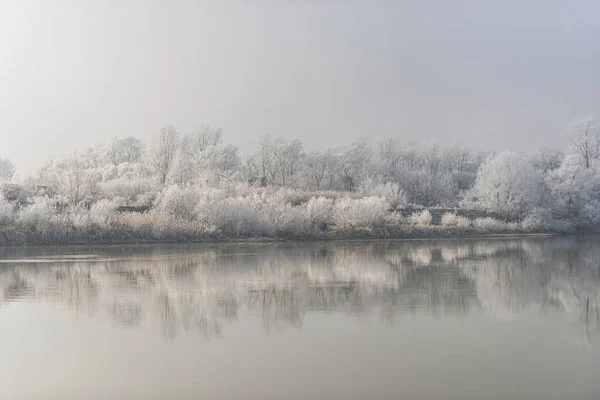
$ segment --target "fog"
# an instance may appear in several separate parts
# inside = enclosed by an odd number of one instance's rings
[[[12,158],[20,173],[52,156],[88,147],[114,136],[134,136],[146,140],[164,124],[172,124],[185,134],[202,122],[222,127],[229,140],[246,153],[266,134],[300,138],[307,148],[323,148],[362,136],[377,138],[396,136],[411,140],[436,139],[445,144],[462,141],[482,150],[498,149],[529,150],[544,144],[561,148],[565,143],[562,132],[567,122],[580,115],[598,111],[600,53],[596,41],[600,28],[596,23],[599,6],[593,2],[457,2],[337,2],[265,1],[235,2],[163,1],[1,1],[0,10],[0,156]]]

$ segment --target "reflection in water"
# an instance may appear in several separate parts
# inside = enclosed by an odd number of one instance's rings
[[[222,335],[227,324],[235,322],[241,309],[257,316],[267,332],[290,326],[300,328],[307,313],[336,311],[358,316],[373,315],[390,324],[406,315],[428,315],[437,318],[458,318],[474,312],[483,312],[494,318],[508,318],[531,309],[543,316],[552,313],[564,313],[584,337],[590,340],[600,333],[600,238],[591,236],[582,238],[518,239],[433,241],[398,241],[256,244],[84,247],[46,248],[11,248],[0,250],[0,305],[13,302],[41,302],[61,305],[77,313],[110,319],[119,325],[132,326],[149,323],[157,327],[165,337],[172,338],[183,332],[196,332],[209,339]]]

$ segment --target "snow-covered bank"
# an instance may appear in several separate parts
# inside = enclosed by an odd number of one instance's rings
[[[0,179],[0,244],[108,243],[145,241],[162,242],[191,242],[240,238],[390,238],[471,236],[503,233],[568,233],[600,230],[600,151],[580,153],[576,147],[568,154],[546,150],[530,155],[505,151],[485,154],[459,146],[445,148],[438,144],[409,145],[394,137],[374,145],[366,138],[319,153],[306,154],[300,141],[266,137],[244,161],[234,147],[222,141],[221,131],[206,126],[182,138],[172,126],[166,126],[154,135],[148,146],[134,138],[122,138],[67,156],[53,159],[38,172],[12,183],[12,169]],[[591,149],[600,149],[600,132],[589,118],[568,125],[567,138],[586,140]]]
[[[435,224],[429,209],[415,209],[408,213],[406,208],[398,208],[394,196],[362,196],[340,193],[308,193],[276,188],[249,188],[243,184],[226,188],[212,188],[200,186],[170,186],[161,192],[152,208],[143,212],[119,212],[119,200],[101,200],[88,207],[63,205],[48,197],[35,198],[33,203],[21,206],[0,199],[0,245],[156,242],[194,242],[250,238],[303,239],[413,238],[430,237],[453,237],[498,234],[546,233],[570,232],[570,225],[554,220],[543,212],[532,213],[520,221],[507,222],[489,217],[469,218],[454,212],[445,212]]]

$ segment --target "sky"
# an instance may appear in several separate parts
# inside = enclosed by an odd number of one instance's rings
[[[416,141],[436,140],[444,144],[462,142],[481,150],[508,149],[527,152],[541,146],[564,147],[563,127],[574,117],[600,112],[600,23],[600,3],[589,1],[434,1],[250,0],[192,1],[0,0],[0,157],[9,157],[21,171],[55,156],[91,146],[115,136],[135,136],[146,140],[164,124],[172,124],[184,135],[203,122],[223,128],[226,139],[239,146],[242,154],[247,153],[263,135],[281,135],[301,139],[308,150],[343,144],[360,136],[379,138],[393,136]]]

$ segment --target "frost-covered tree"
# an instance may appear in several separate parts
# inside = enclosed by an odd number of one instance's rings
[[[253,154],[250,155],[247,160],[247,173],[249,178],[258,177],[263,177],[271,183],[274,182],[277,174],[274,156],[274,149],[273,140],[269,134],[260,140]]]
[[[467,172],[471,171],[471,166],[473,162],[473,152],[469,149],[462,143],[460,143],[455,145],[444,150],[443,155],[445,165],[447,169],[450,173],[459,172],[457,173]]]
[[[598,198],[599,181],[598,172],[595,168],[588,168],[582,163],[579,155],[572,154],[566,157],[563,161],[560,167],[550,172],[547,177],[547,182],[550,193],[549,197],[554,214],[558,217],[576,222],[578,224],[582,224],[581,217],[583,209],[594,200]]]
[[[286,184],[291,185],[293,184],[301,161],[304,156],[304,150],[301,141],[297,139],[289,140],[280,137],[275,142],[275,148],[274,155],[275,161],[279,175],[281,185],[285,186]]]
[[[342,189],[350,191],[354,191],[357,187],[361,180],[368,176],[371,171],[371,162],[374,154],[370,142],[368,138],[362,137],[345,146],[337,148],[335,152],[338,159],[337,169]]]
[[[38,178],[38,182],[42,185],[49,188],[51,193],[55,193],[71,204],[78,204],[83,201],[93,201],[97,188],[97,184],[100,178],[99,173],[94,169],[89,167],[86,163],[85,153],[81,154],[74,153],[64,157],[59,157],[52,160],[42,169]]]
[[[438,175],[441,171],[443,163],[443,153],[440,144],[434,141],[430,141],[423,144],[422,154],[423,160],[424,165],[426,170],[429,175],[434,177]]]
[[[204,151],[209,147],[214,147],[219,145],[223,143],[223,133],[221,128],[213,127],[207,124],[200,124],[196,130],[193,134],[188,136],[188,143],[195,151],[200,153]]]
[[[318,190],[325,188],[330,189],[334,186],[334,171],[336,163],[336,160],[330,149],[324,152],[320,152],[316,151],[309,154],[305,157],[303,165],[303,186],[309,189]]]
[[[152,170],[156,173],[161,184],[165,184],[170,171],[173,166],[176,157],[179,144],[179,134],[172,125],[165,125],[155,134],[154,134],[152,138],[146,154],[148,164]]]
[[[106,147],[106,156],[110,163],[114,165],[118,165],[125,162],[132,163],[140,161],[143,150],[143,145],[141,141],[134,137],[124,137],[126,138],[113,137]]]
[[[272,138],[271,136],[265,136],[259,143],[257,148],[248,161],[248,172],[250,176],[265,176],[269,183],[285,186],[289,185],[291,186],[295,184],[301,162],[305,154],[302,143],[298,139],[290,140],[283,137]]]
[[[378,143],[377,148],[377,160],[379,165],[378,169],[384,180],[394,180],[397,176],[397,172],[400,167],[403,158],[402,149],[402,143],[398,137],[390,137],[389,138],[385,138]]]
[[[585,117],[576,119],[569,123],[565,131],[565,134],[571,146],[573,153],[578,155],[586,168],[590,168],[600,155],[600,130],[595,124],[594,117],[590,115]]]
[[[194,133],[184,136],[180,150],[177,155],[175,165],[172,172],[173,181],[182,184],[204,182],[208,179],[210,181],[214,181],[237,172],[240,168],[241,162],[238,153],[237,147],[231,144],[223,142],[222,131],[220,128],[213,128],[207,125],[201,125]]]
[[[14,165],[9,159],[0,157],[0,181],[10,181],[12,178],[14,174],[15,170]]]
[[[560,167],[562,162],[564,158],[564,153],[557,149],[553,149],[546,147],[542,147],[532,156],[531,161],[534,167],[543,174],[547,174],[555,170]]]
[[[528,211],[539,204],[542,180],[539,174],[525,157],[519,154],[505,151],[500,153],[491,155],[484,161],[479,170],[474,186],[463,203],[467,207],[471,207],[497,213],[509,217],[521,217]]]

